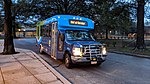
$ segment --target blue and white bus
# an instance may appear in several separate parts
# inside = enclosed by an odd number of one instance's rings
[[[94,29],[94,21],[93,21],[90,19],[84,17],[71,15],[56,15],[54,16],[49,18],[45,20],[38,23],[37,26],[37,32],[36,30],[37,36],[37,43],[39,47],[39,51],[40,53],[44,52],[48,54],[53,58],[57,60],[64,60],[65,64],[65,65],[67,68],[71,68],[73,64],[80,64],[87,63],[95,65],[99,65],[103,62],[104,62],[107,55],[106,47],[102,44],[100,42],[96,42],[91,33],[89,32]]]

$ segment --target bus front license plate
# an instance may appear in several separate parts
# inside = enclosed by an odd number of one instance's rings
[[[91,61],[91,64],[97,64],[97,61]]]

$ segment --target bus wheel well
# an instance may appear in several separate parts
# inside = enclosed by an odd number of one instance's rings
[[[63,61],[65,59],[65,55],[68,54],[70,56],[71,56],[70,52],[67,50],[66,50],[63,56]]]

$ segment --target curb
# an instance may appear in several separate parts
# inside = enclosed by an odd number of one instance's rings
[[[126,55],[133,56],[141,58],[145,58],[150,59],[150,56],[146,55],[142,55],[130,53],[123,52],[115,51],[109,51],[107,52],[113,53]]]
[[[52,67],[46,62],[41,58],[34,52],[30,50],[33,54],[33,55],[37,57],[40,62],[42,62],[43,66],[44,64],[46,68],[47,67],[50,71],[51,70],[54,75],[59,78],[60,81],[64,83],[62,84],[73,84],[71,82],[64,77]]]

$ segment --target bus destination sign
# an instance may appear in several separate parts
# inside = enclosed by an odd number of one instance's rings
[[[88,26],[88,23],[86,21],[74,20],[69,20],[69,24],[74,25],[87,26]]]

